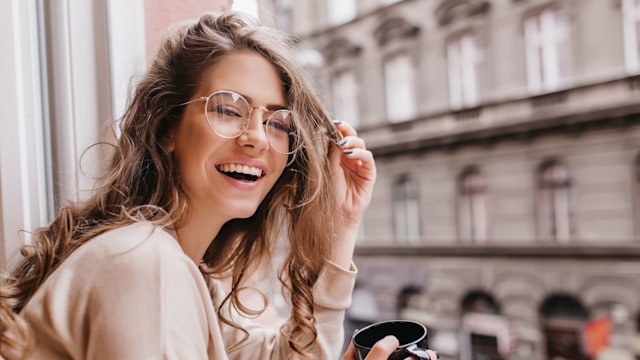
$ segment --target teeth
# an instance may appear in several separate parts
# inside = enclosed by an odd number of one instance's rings
[[[258,177],[262,176],[262,170],[258,168],[240,164],[224,164],[217,167],[220,171],[229,173],[232,172],[245,174],[254,176]]]

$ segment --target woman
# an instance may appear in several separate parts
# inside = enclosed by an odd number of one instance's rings
[[[343,336],[342,323],[345,308],[349,305],[355,274],[351,260],[361,216],[368,205],[376,175],[373,157],[348,123],[332,122],[291,58],[287,39],[274,30],[259,25],[237,13],[228,12],[218,15],[205,14],[199,21],[177,27],[165,40],[153,64],[137,86],[121,124],[121,131],[103,182],[91,199],[64,207],[52,223],[33,232],[33,245],[23,247],[24,260],[3,281],[0,296],[2,321],[1,354],[8,359],[84,359],[207,359],[284,358],[338,359]],[[242,302],[241,292],[249,287],[249,277],[271,261],[273,245],[281,238],[289,242],[278,278],[288,299],[290,314],[278,332],[249,320],[260,313]],[[377,348],[382,360],[397,343],[388,340]]]

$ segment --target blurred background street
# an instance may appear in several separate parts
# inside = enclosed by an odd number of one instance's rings
[[[377,160],[378,178],[372,203],[365,216],[354,261],[359,270],[356,290],[345,323],[347,334],[374,321],[400,318],[420,321],[428,327],[430,346],[441,354],[440,360],[640,360],[640,0],[234,0],[233,8],[256,15],[265,23],[292,35],[300,63],[333,117],[354,124]],[[228,1],[186,0],[2,0],[0,43],[6,51],[0,62],[3,115],[0,137],[0,268],[5,268],[28,235],[17,231],[48,223],[58,207],[81,197],[101,159],[100,151],[77,161],[86,146],[103,139],[110,120],[122,115],[131,76],[143,72],[168,25],[200,14]]]

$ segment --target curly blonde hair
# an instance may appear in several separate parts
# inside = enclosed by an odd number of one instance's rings
[[[302,150],[291,156],[288,166],[251,218],[232,220],[225,224],[208,249],[203,260],[210,275],[232,273],[231,290],[224,302],[245,313],[251,312],[239,301],[239,292],[246,284],[248,271],[271,259],[273,244],[280,236],[289,239],[288,250],[278,276],[292,311],[280,331],[296,354],[309,359],[317,337],[312,290],[329,254],[334,225],[330,215],[335,208],[331,184],[326,177],[329,172],[327,143],[321,134],[333,128],[332,122],[295,61],[292,50],[293,41],[281,32],[258,24],[255,19],[230,11],[221,14],[204,14],[199,20],[176,26],[165,39],[152,65],[136,87],[120,125],[121,135],[118,139],[103,182],[90,199],[64,207],[51,224],[33,231],[33,244],[21,248],[23,257],[13,271],[3,278],[0,293],[0,353],[8,358],[19,358],[27,354],[32,343],[27,324],[20,317],[20,311],[48,276],[76,249],[105,231],[128,224],[143,218],[163,226],[180,226],[188,215],[189,209],[174,160],[164,147],[170,132],[178,126],[184,110],[183,104],[192,97],[200,84],[203,72],[223,56],[248,50],[257,52],[273,64],[279,72],[288,103],[295,116],[303,142]],[[236,327],[232,320],[221,315],[221,320]]]

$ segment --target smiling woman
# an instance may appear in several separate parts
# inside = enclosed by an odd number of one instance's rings
[[[336,359],[342,348],[344,311],[350,303],[355,274],[352,258],[360,220],[370,201],[376,170],[372,154],[347,122],[332,122],[296,64],[285,35],[256,23],[252,17],[234,11],[207,15],[172,29],[143,79],[136,86],[120,124],[120,134],[103,180],[88,199],[62,208],[51,224],[33,231],[33,244],[22,248],[23,258],[0,285],[0,354],[8,359],[127,358],[200,359],[289,358]],[[273,247],[280,238],[287,244],[282,267],[277,275],[292,311],[278,331],[251,320],[265,309],[256,310],[239,293],[251,287],[251,278],[271,262]],[[344,138],[337,144],[326,140],[324,133]],[[372,352],[385,357],[384,348]]]

